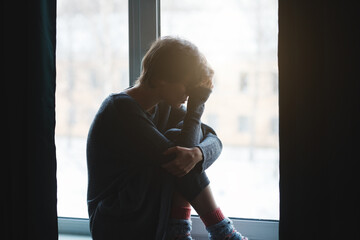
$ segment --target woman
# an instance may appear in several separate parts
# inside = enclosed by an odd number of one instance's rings
[[[93,239],[192,239],[190,235],[191,227],[190,214],[191,204],[200,216],[206,227],[212,240],[225,239],[245,239],[234,228],[230,219],[226,218],[216,204],[209,186],[209,181],[204,171],[213,163],[220,154],[222,146],[213,129],[201,123],[200,119],[204,109],[204,104],[211,93],[213,72],[205,58],[191,42],[179,38],[165,37],[154,42],[144,57],[142,63],[142,72],[135,86],[127,89],[122,93],[110,95],[102,104],[90,128],[87,145],[88,183],[88,208],[90,220],[90,227]],[[182,105],[187,101],[187,109]]]

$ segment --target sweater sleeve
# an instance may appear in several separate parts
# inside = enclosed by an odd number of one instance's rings
[[[200,162],[197,166],[197,167],[201,173],[211,166],[220,155],[222,150],[222,143],[220,139],[217,136],[214,130],[210,127],[205,124],[202,124],[202,130],[204,137],[202,141],[197,145],[195,146],[199,147],[203,154],[203,161]]]
[[[117,124],[121,125],[121,132],[122,138],[128,139],[129,146],[131,146],[136,154],[140,154],[147,157],[134,158],[135,160],[144,161],[140,164],[149,165],[158,165],[173,160],[176,155],[163,155],[163,152],[170,147],[175,146],[175,143],[167,138],[158,130],[154,124],[146,115],[135,101],[129,97],[123,98],[120,101],[113,99],[112,107],[115,108],[110,112],[114,112],[114,118]]]
[[[222,142],[218,137],[214,129],[204,123],[200,123],[201,130],[199,135],[201,140],[193,138],[191,142],[178,138],[179,135],[175,131],[171,134],[169,139],[173,140],[178,145],[190,147],[199,147],[202,152],[203,156],[203,160],[195,166],[198,170],[198,171],[202,172],[212,165],[220,155],[222,150]],[[176,109],[172,109],[170,117],[171,118],[169,127],[178,126],[176,127],[180,129],[184,129],[183,125],[187,125],[183,121],[188,117],[186,112],[196,112],[196,114],[202,113],[204,109],[204,105],[203,104],[196,106],[196,103],[192,108],[191,101],[188,105],[188,109],[184,108]],[[196,128],[192,130],[195,134],[200,129],[196,127]],[[189,101],[191,100],[189,97]]]
[[[147,158],[136,158],[139,159],[144,159],[142,164],[161,164],[173,160],[176,156],[175,154],[169,155],[163,155],[163,152],[170,147],[177,145],[188,146],[194,146],[200,143],[200,138],[201,124],[200,119],[204,109],[204,103],[207,99],[211,90],[199,89],[189,97],[188,107],[191,110],[186,113],[184,120],[184,125],[181,131],[179,138],[174,142],[165,137],[156,127],[141,109],[139,105],[132,99],[130,97],[124,98],[120,101],[112,100],[112,107],[114,107],[115,116],[117,124],[123,125],[122,132],[136,150],[136,152],[143,154]]]
[[[220,140],[213,129],[205,124],[201,123],[200,119],[203,113],[204,109],[204,104],[208,98],[211,92],[211,90],[204,88],[198,88],[193,91],[189,97],[189,101],[187,107],[187,111],[184,118],[184,121],[180,135],[175,141],[175,144],[186,147],[199,147],[203,154],[203,160],[195,167],[201,172],[202,172],[212,165],[219,156],[222,150],[222,144]],[[190,136],[192,137],[185,137]]]
[[[189,98],[187,106],[187,110],[186,114],[184,118],[183,125],[180,135],[176,138],[175,144],[180,146],[187,147],[194,147],[200,143],[202,134],[201,123],[201,117],[204,111],[204,104],[208,98],[212,90],[202,87],[198,87],[189,93]]]

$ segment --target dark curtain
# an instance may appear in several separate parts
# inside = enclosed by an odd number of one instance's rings
[[[360,34],[360,24],[359,9],[356,1],[339,1],[315,0],[309,1],[279,0],[279,44],[278,48],[279,72],[280,145],[280,226],[279,235],[281,240],[314,239],[360,239],[359,223],[360,185],[360,133],[359,129],[360,119]]]
[[[2,128],[3,144],[1,175],[3,187],[1,216],[2,224],[1,239],[44,239],[49,240],[58,238],[57,227],[57,207],[56,160],[54,139],[55,117],[55,52],[56,30],[56,0],[35,0],[26,2],[20,1],[2,1],[2,8],[2,67],[1,80],[2,104],[2,109],[6,110],[1,115],[4,120]]]

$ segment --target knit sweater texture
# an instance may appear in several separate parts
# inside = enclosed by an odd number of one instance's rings
[[[192,171],[203,172],[217,159],[221,152],[222,145],[214,130],[200,121],[204,109],[204,105],[211,92],[208,88],[196,88],[190,94],[187,107],[174,108],[163,102],[158,103],[153,114],[146,113],[134,99],[125,93],[112,94],[104,100],[94,119],[89,131],[87,143],[88,189],[87,199],[91,233],[94,240],[99,239],[152,239],[161,240],[165,238],[166,227],[169,220],[172,195],[178,179],[161,168],[161,164],[173,160],[176,155],[163,155],[164,151],[173,146],[199,147],[203,154],[203,160],[196,165]]]

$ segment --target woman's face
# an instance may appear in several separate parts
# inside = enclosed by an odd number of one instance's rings
[[[186,101],[188,97],[187,89],[186,88],[186,84],[183,82],[172,82],[163,81],[161,82],[159,90],[161,99],[171,106],[175,108],[180,108],[182,104],[184,104]]]

